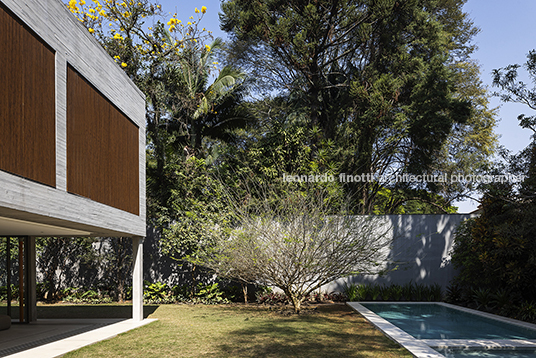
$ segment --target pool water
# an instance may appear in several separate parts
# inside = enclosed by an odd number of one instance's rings
[[[472,358],[476,357],[493,358],[503,358],[507,357],[518,358],[536,358],[536,351],[532,350],[519,349],[517,350],[478,350],[474,349],[468,350],[444,349],[445,350],[437,349],[438,352],[442,354],[447,358]]]
[[[394,304],[372,303],[361,303],[365,307],[417,339],[485,339],[490,340],[513,339],[536,339],[536,331],[530,329],[455,309],[435,304]],[[506,357],[503,355],[476,355],[482,357]],[[535,355],[507,355],[514,357],[536,357]],[[474,357],[475,355],[451,355],[450,357]],[[485,354],[501,353],[502,352],[485,351]],[[517,351],[516,354],[529,352]],[[470,351],[465,353],[472,354]],[[461,354],[465,354],[462,350]]]

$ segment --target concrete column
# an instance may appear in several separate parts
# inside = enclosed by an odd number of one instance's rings
[[[133,266],[132,270],[133,284],[132,295],[133,317],[132,317],[134,321],[142,321],[144,317],[143,316],[143,242],[145,238],[140,236],[136,236],[132,238],[133,252]]]
[[[25,256],[26,266],[26,280],[25,284],[26,288],[26,318],[27,322],[33,322],[37,320],[37,310],[36,287],[36,242],[35,237],[27,237],[26,240]]]

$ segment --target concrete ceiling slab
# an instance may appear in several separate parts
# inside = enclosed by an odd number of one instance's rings
[[[26,221],[4,217],[0,217],[0,237],[11,236],[37,236],[41,237],[46,236],[90,236],[92,232],[73,229]]]

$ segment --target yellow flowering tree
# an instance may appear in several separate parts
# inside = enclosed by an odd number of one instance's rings
[[[144,90],[143,81],[137,76],[141,76],[152,67],[160,67],[176,59],[186,47],[186,43],[195,43],[200,52],[203,48],[203,43],[212,39],[211,32],[205,29],[199,30],[197,26],[206,11],[204,6],[201,11],[196,8],[197,19],[190,17],[189,25],[185,26],[176,14],[168,14],[169,20],[166,25],[166,15],[159,4],[148,0],[127,1],[111,0],[70,0],[66,5],[77,18],[87,27],[89,32],[101,43],[108,52],[125,70],[130,77]]]

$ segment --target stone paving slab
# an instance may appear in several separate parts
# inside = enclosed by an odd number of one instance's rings
[[[137,322],[130,319],[39,319],[38,321],[27,324],[13,324],[9,330],[0,331],[0,357],[20,358],[24,357],[31,358],[50,358],[60,356],[68,352],[112,337],[155,321],[157,319],[147,319]]]

